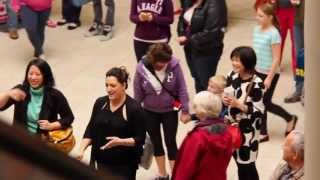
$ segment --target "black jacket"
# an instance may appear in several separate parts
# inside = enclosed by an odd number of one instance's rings
[[[111,113],[109,105],[110,103],[108,96],[104,96],[97,99],[94,105],[91,116],[90,121],[85,131],[84,138],[88,138],[92,139],[92,145],[90,165],[94,165],[96,161],[105,165],[126,165],[131,166],[136,170],[140,161],[140,157],[142,154],[142,147],[145,141],[145,130],[144,126],[145,116],[143,110],[140,105],[133,99],[127,95],[126,99],[123,105],[114,112]],[[100,150],[101,146],[107,143],[107,140],[104,138],[108,136],[116,136],[122,138],[133,138],[135,141],[135,146],[131,147],[125,146],[116,146],[109,149],[104,150]],[[123,116],[126,111],[126,118]]]
[[[186,21],[184,19],[184,14],[193,4],[193,0],[184,0],[182,5],[183,11],[180,16],[179,19],[177,31],[179,36],[187,36],[188,40],[187,44],[189,42],[192,48],[201,53],[207,53],[211,52],[214,48],[223,46],[224,30],[223,30],[227,25],[227,9],[225,0],[203,0],[202,4],[197,7],[194,11],[191,21],[190,29],[187,30],[188,26]]]
[[[64,127],[69,127],[74,120],[74,116],[68,103],[65,97],[58,89],[45,87],[43,101],[41,109],[39,116],[39,119],[49,120],[47,121],[53,122],[58,120],[64,129]],[[6,104],[0,109],[2,111],[8,108],[12,105],[14,105],[14,111],[13,124],[21,126],[26,129],[27,117],[27,107],[30,100],[31,96],[29,92],[29,88],[22,85],[18,85],[13,88],[18,88],[24,91],[27,95],[24,101],[17,102],[10,98]]]

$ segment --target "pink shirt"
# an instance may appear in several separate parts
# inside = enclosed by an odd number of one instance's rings
[[[25,5],[29,6],[32,10],[37,11],[43,11],[51,8],[52,4],[52,0],[11,0],[12,5],[11,3],[13,9],[17,12],[20,10],[21,5]]]

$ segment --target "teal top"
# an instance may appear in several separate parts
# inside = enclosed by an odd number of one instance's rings
[[[42,87],[38,89],[34,89],[30,87],[30,91],[31,99],[29,103],[28,102],[27,113],[27,127],[28,131],[34,134],[37,133],[38,125],[37,121],[39,120],[39,116],[41,109],[43,101],[44,88]]]
[[[253,47],[255,51],[257,58],[256,70],[261,73],[268,74],[271,68],[273,60],[272,55],[272,45],[276,44],[281,43],[281,38],[278,30],[274,27],[272,27],[265,31],[262,31],[260,26],[255,26],[253,34]]]

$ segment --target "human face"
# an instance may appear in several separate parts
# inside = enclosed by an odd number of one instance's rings
[[[43,82],[43,75],[38,67],[34,65],[32,65],[29,69],[27,76],[28,81],[29,85],[33,88],[38,88],[42,86]]]
[[[223,92],[224,91],[224,87],[222,87],[216,83],[212,81],[209,81],[207,90],[212,93],[217,95],[221,95]]]
[[[155,70],[159,71],[166,67],[168,63],[166,62],[157,62],[153,65]]]
[[[232,57],[231,62],[232,60],[233,71],[237,73],[242,74],[245,72],[245,68],[242,63],[239,57]]]
[[[273,17],[264,13],[259,7],[257,10],[256,17],[256,19],[259,25],[263,27],[267,27],[272,24],[272,19]]]
[[[293,139],[292,134],[289,134],[286,138],[284,143],[283,146],[283,160],[287,161],[285,162],[290,162],[294,161],[297,157],[297,153],[294,151],[293,144]]]
[[[105,87],[106,85],[106,90],[110,100],[118,100],[122,98],[125,94],[125,84],[121,84],[116,77],[112,76],[108,76],[107,78],[106,76],[106,82]]]

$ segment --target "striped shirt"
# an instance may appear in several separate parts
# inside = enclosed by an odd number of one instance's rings
[[[257,61],[256,70],[261,73],[267,74],[271,68],[273,60],[272,55],[272,46],[273,44],[277,44],[281,42],[281,38],[279,33],[277,29],[274,27],[272,27],[265,31],[261,31],[261,27],[259,26],[255,26],[253,34],[253,47],[255,51],[257,57]]]

